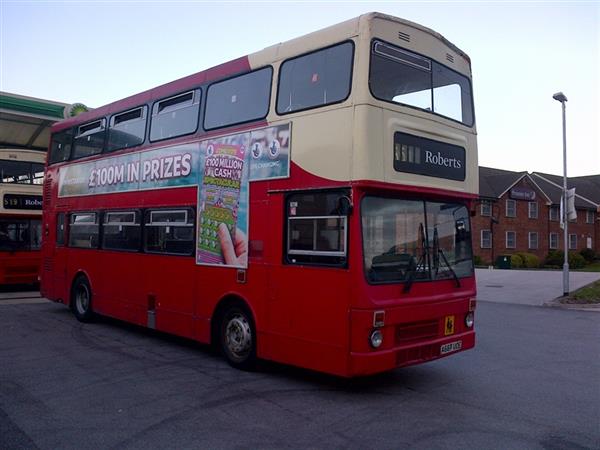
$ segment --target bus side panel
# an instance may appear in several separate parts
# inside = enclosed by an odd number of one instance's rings
[[[0,285],[9,284],[32,284],[38,282],[38,275],[40,267],[40,255],[39,251],[22,251],[10,252],[0,251]]]
[[[98,279],[96,285],[97,297],[93,307],[98,312],[132,322],[138,325],[146,326],[147,310],[144,294],[145,290],[144,280],[145,274],[143,263],[146,258],[142,254],[105,250],[95,252],[95,257],[88,262],[92,267],[96,267],[94,272],[98,274]]]
[[[348,318],[350,282],[348,269],[287,264],[282,261],[284,253],[283,195],[271,196],[269,216],[270,243],[269,254],[270,265],[268,302],[266,320],[265,353],[263,357],[281,362],[345,376],[347,368],[348,342]]]
[[[194,329],[195,338],[201,342],[209,343],[211,338],[210,333],[214,313],[220,301],[227,299],[236,298],[247,304],[253,314],[258,336],[257,342],[258,346],[257,353],[262,357],[264,341],[261,336],[264,331],[264,323],[267,287],[267,273],[268,269],[265,259],[266,249],[273,237],[268,235],[267,220],[268,204],[264,199],[266,195],[265,184],[254,183],[250,186],[252,202],[249,215],[248,268],[244,269],[195,265],[193,261],[194,271],[193,277],[196,281],[197,287],[195,298],[194,315],[195,322]]]
[[[145,284],[145,291],[142,301],[145,313],[155,308],[156,329],[188,338],[195,338],[193,319],[194,305],[195,301],[199,301],[197,289],[199,282],[198,272],[193,257],[187,256],[171,256],[145,255],[140,275],[140,281]],[[144,326],[147,322],[146,316],[143,318]]]
[[[271,292],[268,311],[269,331],[269,358],[285,363],[345,376],[347,370],[348,338],[348,305],[350,278],[346,271],[332,268],[330,273],[324,273],[323,269],[312,268],[307,266],[273,266],[271,270],[272,279],[270,285]]]

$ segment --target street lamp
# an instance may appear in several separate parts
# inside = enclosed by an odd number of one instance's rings
[[[561,102],[562,106],[563,147],[563,199],[562,218],[564,226],[564,252],[563,275],[563,293],[565,296],[569,294],[569,275],[568,252],[568,227],[567,204],[567,164],[566,141],[566,106],[567,98],[561,91],[553,95],[553,99]]]

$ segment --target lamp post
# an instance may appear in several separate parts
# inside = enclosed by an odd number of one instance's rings
[[[568,252],[568,226],[567,203],[567,164],[566,141],[566,106],[567,98],[561,91],[553,95],[553,99],[559,101],[562,105],[562,117],[563,139],[563,199],[562,218],[564,226],[564,252],[563,275],[563,293],[565,296],[569,294],[569,275]]]

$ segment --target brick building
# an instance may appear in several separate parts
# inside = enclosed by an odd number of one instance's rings
[[[486,264],[493,262],[498,256],[520,252],[534,253],[542,262],[552,249],[564,250],[563,231],[560,227],[560,203],[562,192],[562,177],[535,172],[516,172],[484,167],[479,167],[480,197],[476,203],[472,224],[473,253]],[[579,251],[589,247],[600,255],[600,175],[580,177],[572,177],[568,179],[568,187],[576,189],[575,205],[577,212],[577,220],[568,222],[569,250]]]

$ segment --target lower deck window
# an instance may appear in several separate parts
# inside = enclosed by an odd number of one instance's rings
[[[99,236],[99,224],[97,218],[97,213],[74,213],[70,215],[69,244],[70,247],[83,248],[98,248]]]
[[[341,214],[340,201],[348,198],[346,192],[335,191],[337,192],[327,192],[296,194],[288,197],[287,206],[288,215],[287,224],[287,262],[294,264],[304,264],[308,263],[336,265],[345,264],[347,255],[347,216]]]
[[[162,253],[184,255],[191,255],[194,251],[194,211],[188,208],[176,210],[148,210],[145,214],[145,238],[144,247],[145,251],[152,253]]]
[[[326,253],[335,254],[342,257],[345,253],[345,245],[346,217],[337,216],[330,216],[326,217],[306,218],[290,218],[290,231],[289,254]]]
[[[113,212],[108,212],[104,214],[102,234],[102,247],[106,249],[130,251],[139,251],[141,242],[141,233],[140,214],[136,211],[117,211]]]
[[[20,251],[39,250],[41,243],[41,220],[33,219],[19,219],[7,218],[5,219],[0,219],[0,251]]]

